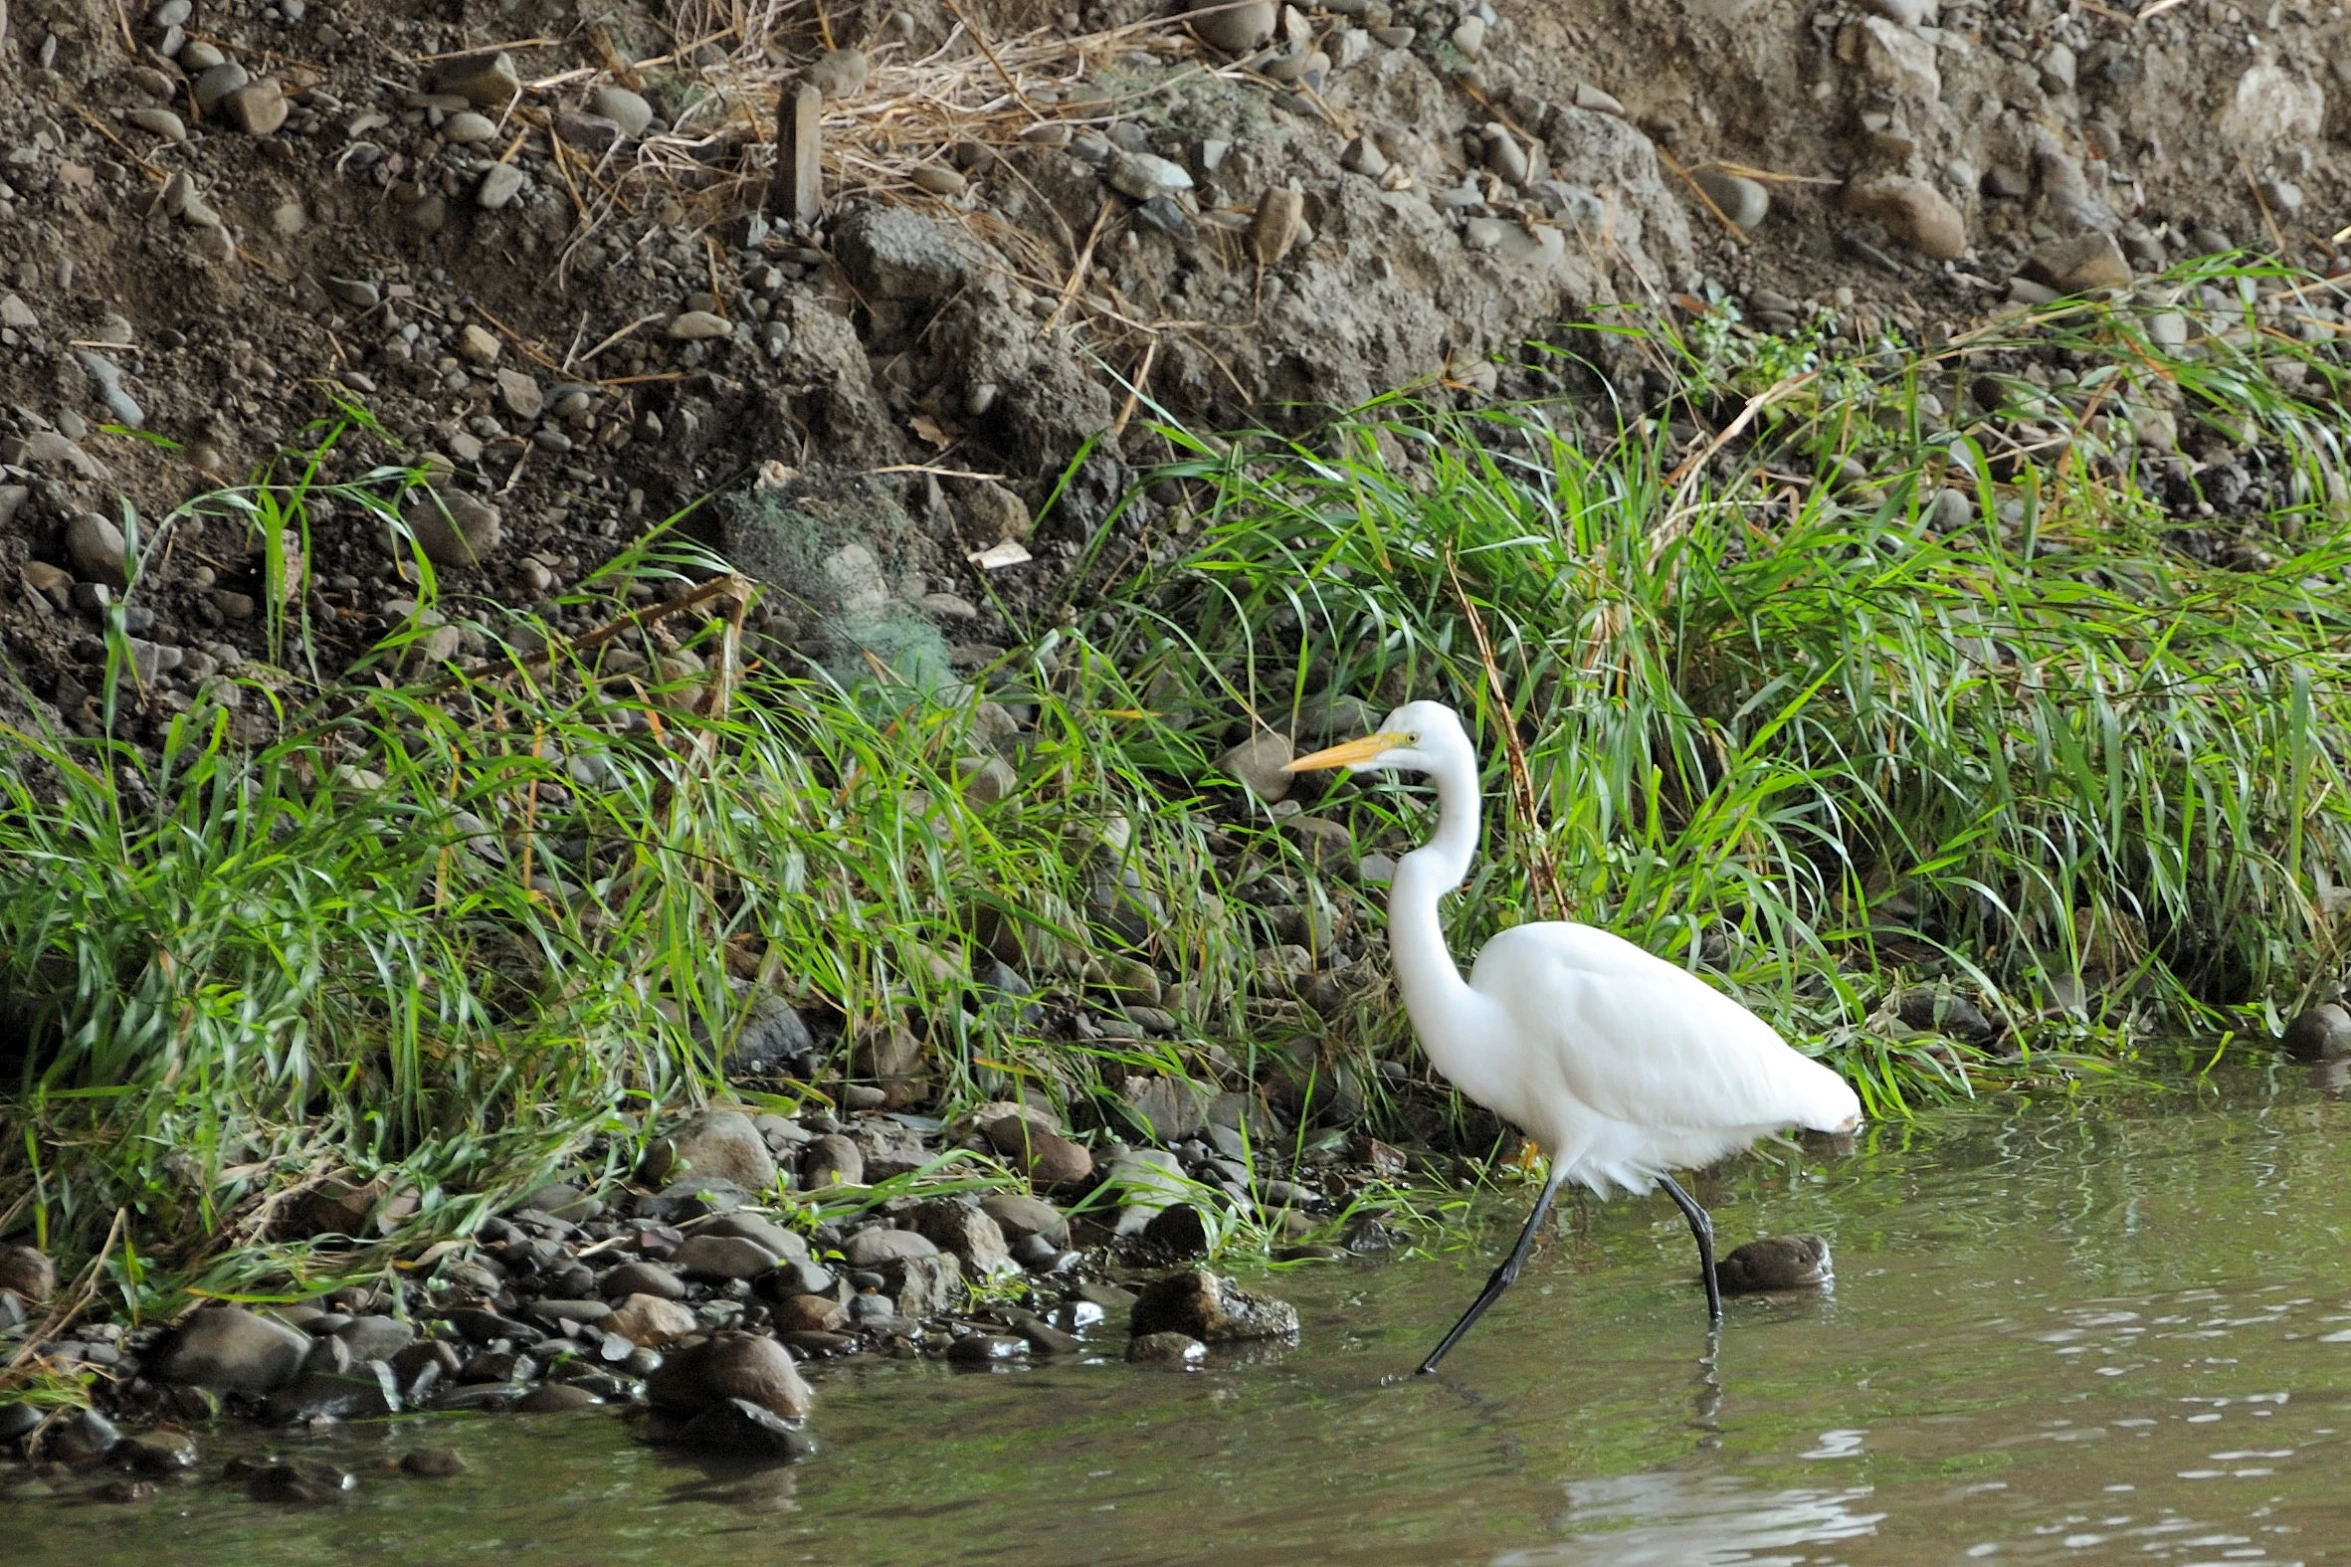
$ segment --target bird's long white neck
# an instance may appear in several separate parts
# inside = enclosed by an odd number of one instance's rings
[[[1439,800],[1438,826],[1428,843],[1400,860],[1389,899],[1389,934],[1392,962],[1405,1005],[1425,1050],[1440,1070],[1455,1076],[1446,1057],[1480,1037],[1480,1006],[1447,949],[1439,908],[1441,899],[1464,881],[1476,850],[1480,815],[1479,781],[1472,761],[1433,773]]]

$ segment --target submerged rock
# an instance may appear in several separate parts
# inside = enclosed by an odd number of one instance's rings
[[[2282,1042],[2285,1052],[2296,1061],[2315,1062],[2351,1058],[2351,1009],[2333,1001],[2310,1008],[2296,1017],[2287,1027]]]
[[[1245,1292],[1232,1280],[1203,1269],[1185,1269],[1148,1284],[1136,1301],[1130,1317],[1130,1331],[1136,1338],[1173,1331],[1208,1343],[1295,1337],[1300,1329],[1297,1309],[1286,1302]]]
[[[1743,1244],[1718,1261],[1715,1273],[1720,1289],[1727,1294],[1758,1293],[1822,1287],[1833,1283],[1833,1264],[1827,1240],[1813,1233],[1790,1236],[1763,1238]]]

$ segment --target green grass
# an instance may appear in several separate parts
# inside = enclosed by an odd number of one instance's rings
[[[125,1217],[107,1277],[124,1305],[314,1286],[475,1224],[547,1178],[628,1169],[657,1111],[706,1096],[761,984],[825,1022],[831,1082],[864,1039],[908,1027],[947,1108],[1030,1090],[1112,1129],[1127,1073],[1247,1076],[1278,1065],[1302,1092],[1360,1097],[1360,1126],[1485,1150],[1492,1130],[1428,1083],[1394,1003],[1368,968],[1306,1005],[1254,975],[1265,875],[1377,935],[1377,894],[1321,874],[1213,768],[1248,725],[1351,697],[1377,715],[1409,694],[1456,701],[1488,744],[1493,827],[1452,919],[1462,955],[1500,925],[1552,912],[1531,865],[1552,864],[1568,911],[1701,969],[1856,1079],[1880,1115],[1999,1080],[2045,1081],[2130,1064],[2149,1041],[2230,1025],[2253,1033],[2337,971],[2340,927],[2328,889],[2351,882],[2339,591],[2348,567],[2334,359],[2249,313],[2245,332],[2161,351],[2134,310],[2074,305],[1937,351],[1750,337],[1725,314],[1631,338],[1687,390],[1662,422],[1553,402],[1458,415],[1391,400],[1297,438],[1170,439],[1194,503],[1156,557],[967,683],[750,663],[720,602],[580,651],[565,640],[721,567],[661,534],[567,595],[555,626],[447,595],[418,560],[415,615],[349,677],[321,674],[299,609],[271,620],[272,652],[136,747],[126,733],[21,735],[0,770],[0,986],[14,1001],[0,1221],[83,1258]],[[2108,415],[2127,399],[2257,435],[2287,499],[2259,521],[2274,566],[2235,571],[2187,554]],[[353,456],[363,419],[343,408],[300,462],[201,504],[252,519],[278,579],[300,571],[317,494],[390,522],[414,471]],[[1963,990],[2014,1024],[2021,1059],[1996,1061],[1902,1027],[1887,1003],[1914,982]],[[1138,959],[1172,982],[1178,1037],[1079,1041],[1062,1022]],[[2063,462],[2018,468],[1955,393],[1990,374],[2073,440]],[[1421,792],[1381,783],[1314,799],[1367,849],[1404,849],[1426,825]],[[302,1195],[326,1180],[381,1181],[385,1246],[304,1237]],[[1033,707],[1009,800],[966,790],[989,695]],[[495,656],[436,668],[426,646],[438,616],[475,625]],[[1509,808],[1497,684],[1524,746],[1535,817]],[[1937,534],[1921,515],[1953,474],[1974,498],[1971,525]],[[1039,1022],[978,981],[992,952],[1049,1007]],[[1695,460],[1689,412],[1718,428],[1760,397],[1738,438]],[[120,725],[132,676],[118,615],[106,711]],[[2281,275],[2209,268],[2182,284],[2274,289]],[[2043,348],[2078,380],[2052,391],[2015,374]],[[1284,1168],[1331,1142],[1308,1129],[1259,1156]],[[1269,1229],[1233,1221],[1220,1245],[1263,1245]],[[1491,675],[1461,608],[1466,597],[1492,643]]]

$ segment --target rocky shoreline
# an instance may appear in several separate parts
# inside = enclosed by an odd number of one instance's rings
[[[27,1344],[17,1365],[88,1383],[89,1408],[0,1401],[0,1497],[80,1490],[102,1500],[150,1500],[159,1482],[204,1466],[199,1434],[226,1417],[293,1432],[419,1410],[550,1414],[612,1406],[630,1412],[646,1440],[764,1461],[791,1461],[815,1451],[822,1425],[810,1420],[827,1369],[863,1357],[926,1358],[980,1370],[1059,1356],[1184,1370],[1235,1346],[1296,1341],[1296,1310],[1183,1258],[1201,1253],[1208,1237],[1179,1153],[1111,1147],[1097,1179],[1093,1157],[1038,1108],[1003,1104],[960,1118],[953,1130],[921,1116],[876,1111],[840,1118],[703,1110],[657,1142],[639,1184],[600,1192],[550,1185],[460,1243],[304,1302],[269,1307],[210,1304],[164,1326],[79,1319]],[[1075,1196],[1073,1210],[1010,1188],[928,1195],[910,1177],[958,1146],[969,1154],[1011,1148],[1044,1189]],[[237,1458],[221,1475],[263,1501],[323,1501],[358,1482],[319,1460]],[[28,1246],[0,1247],[0,1303],[36,1317],[61,1305],[49,1259]],[[812,1198],[861,1192],[870,1178],[913,1187],[852,1220],[814,1220]],[[1276,1257],[1334,1260],[1395,1244],[1394,1230],[1360,1221],[1347,1245],[1293,1243]],[[461,1463],[445,1448],[421,1447],[400,1461],[409,1476],[454,1473]],[[1330,1224],[1330,1203],[1301,1196],[1282,1216],[1303,1230]],[[1201,1144],[1192,1175],[1225,1179]]]

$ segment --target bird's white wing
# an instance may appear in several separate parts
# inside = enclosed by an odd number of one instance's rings
[[[1474,966],[1471,986],[1506,1009],[1523,1038],[1549,1056],[1569,1092],[1592,1110],[1629,1126],[1694,1130],[1803,1126],[1841,1130],[1858,1118],[1860,1104],[1837,1074],[1788,1047],[1768,1025],[1702,980],[1605,931],[1573,923],[1543,922],[1511,928],[1487,943]]]

